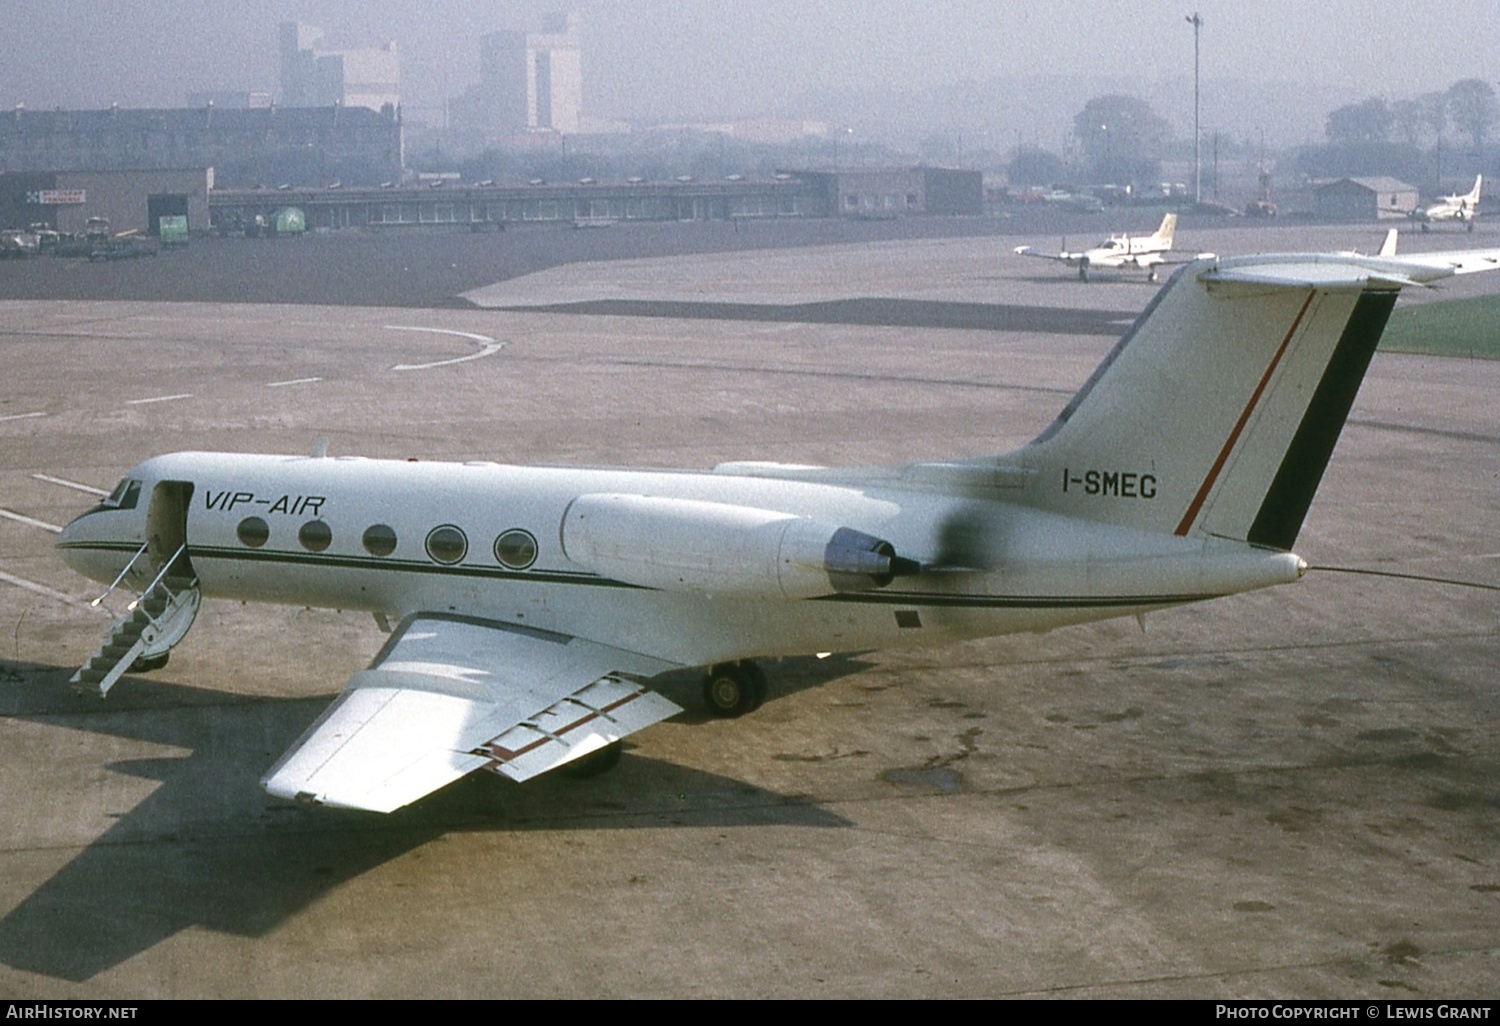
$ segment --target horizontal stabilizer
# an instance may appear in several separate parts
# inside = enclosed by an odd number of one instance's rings
[[[1428,285],[1447,277],[1500,267],[1500,249],[1458,252],[1415,254],[1394,258],[1348,254],[1266,256],[1223,259],[1200,274],[1200,280],[1210,284],[1246,284],[1288,288],[1330,290],[1340,289],[1393,288]]]
[[[1457,274],[1500,268],[1500,249],[1391,256],[1344,253],[1242,256],[1188,265],[1159,293],[1052,425],[1017,456],[1020,464],[1034,471],[1040,487],[1027,489],[1027,501],[1060,513],[1184,537],[1227,538],[1271,549],[1291,549],[1402,287],[1426,286]]]

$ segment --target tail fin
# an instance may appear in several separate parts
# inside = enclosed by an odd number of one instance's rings
[[[1382,257],[1395,257],[1397,252],[1398,238],[1398,228],[1389,229],[1381,246],[1377,254]]]
[[[1164,249],[1171,249],[1177,222],[1177,213],[1166,213],[1161,224],[1151,238]]]
[[[1473,187],[1469,194],[1463,198],[1472,206],[1476,206],[1479,202],[1482,183],[1482,174],[1477,176]]]
[[[1307,257],[1249,257],[1189,263],[1172,277],[1053,424],[1017,456],[1032,474],[1027,501],[1057,512],[1184,536],[1213,535],[1284,550],[1292,547],[1402,285],[1455,273],[1453,266],[1342,254]]]

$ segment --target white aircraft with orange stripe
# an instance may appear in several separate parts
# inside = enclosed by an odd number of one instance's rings
[[[1147,612],[1298,580],[1306,564],[1291,550],[1400,288],[1500,266],[1500,250],[1403,256],[1343,253],[1201,259],[1178,270],[1051,425],[1024,447],[1001,456],[849,469],[763,463],[724,464],[705,472],[538,468],[327,457],[188,452],[155,457],[130,470],[110,498],[69,524],[58,543],[64,560],[84,574],[140,594],[74,683],[101,697],[123,672],[159,665],[188,629],[202,597],[367,610],[395,628],[387,644],[262,781],[271,794],[323,804],[389,812],[481,767],[521,781],[560,766],[599,770],[618,758],[621,737],[680,711],[650,686],[652,677],[674,667],[705,666],[704,697],[711,711],[732,717],[755,708],[766,688],[754,658],[948,642]]]

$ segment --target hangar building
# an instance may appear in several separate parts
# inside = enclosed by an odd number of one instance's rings
[[[207,231],[210,223],[209,198],[214,182],[213,168],[0,173],[0,226],[20,227],[43,222],[66,234],[82,232],[89,217],[107,217],[113,232],[133,230],[156,235],[160,216],[186,215],[189,232]]]
[[[1409,217],[1418,205],[1419,195],[1416,187],[1389,177],[1357,177],[1340,179],[1320,185],[1315,192],[1316,215],[1321,219],[1335,221],[1366,221]]]

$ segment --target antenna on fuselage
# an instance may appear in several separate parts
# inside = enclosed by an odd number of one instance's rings
[[[311,458],[317,459],[326,458],[330,441],[328,436],[322,436],[317,439],[311,453]]]

